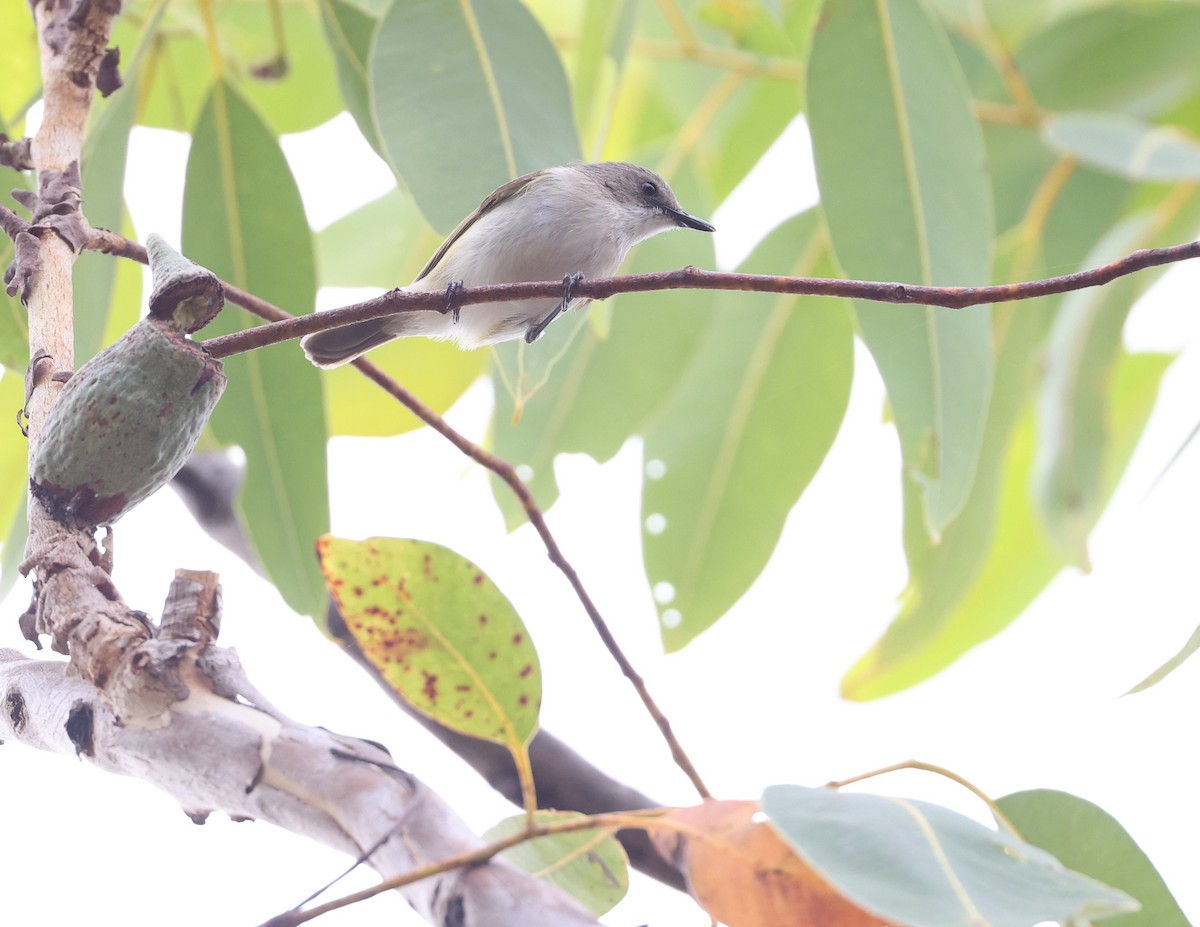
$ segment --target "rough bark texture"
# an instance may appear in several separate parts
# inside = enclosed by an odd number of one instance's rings
[[[168,791],[194,819],[218,809],[233,816],[263,819],[357,856],[378,845],[367,862],[385,876],[394,876],[478,848],[482,843],[433,791],[396,766],[380,747],[294,722],[277,712],[246,678],[232,652],[215,646],[221,615],[220,590],[214,573],[178,571],[158,625],[126,604],[110,578],[111,547],[96,543],[93,525],[56,521],[55,514],[31,497],[29,540],[21,570],[34,577],[34,601],[21,626],[34,640],[43,633],[70,662],[30,659],[14,650],[0,650],[0,739],[85,758],[104,770],[136,776]],[[38,174],[38,194],[21,200],[33,220],[15,233],[30,239],[16,288],[28,308],[32,364],[27,382],[30,456],[36,455],[50,410],[73,367],[71,268],[86,232],[77,173],[82,135],[98,74],[106,92],[119,86],[116,56],[105,49],[117,6],[113,0],[38,0],[33,6],[43,55],[44,121],[28,149]],[[404,897],[432,923],[451,927],[592,926],[597,922],[562,892],[495,861],[443,873],[403,888]]]

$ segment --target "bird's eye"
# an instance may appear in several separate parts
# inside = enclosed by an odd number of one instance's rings
[[[657,186],[652,182],[646,181],[641,184],[641,191],[644,196],[650,197],[656,195],[658,191]]]

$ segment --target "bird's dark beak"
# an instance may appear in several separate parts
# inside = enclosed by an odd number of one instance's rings
[[[711,224],[689,214],[680,209],[674,209],[667,207],[666,211],[675,221],[677,225],[702,231],[711,232],[715,232],[715,227]]]

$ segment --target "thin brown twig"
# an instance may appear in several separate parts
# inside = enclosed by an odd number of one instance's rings
[[[970,791],[986,804],[998,824],[1020,839],[1019,832],[999,807],[998,803],[977,786],[962,776],[943,766],[914,759],[910,759],[844,779],[827,782],[826,788],[840,789],[848,785],[895,772],[909,769],[934,773],[951,780]]]
[[[510,488],[521,504],[529,520],[541,538],[551,560],[566,577],[605,646],[637,693],[668,744],[672,757],[702,798],[710,798],[711,794],[672,729],[670,722],[649,692],[642,677],[624,653],[572,565],[563,554],[529,488],[507,461],[493,454],[454,429],[434,410],[371,362],[359,357],[352,365],[446,439],[466,456],[494,473]],[[272,324],[247,331],[260,331],[313,318],[309,316],[295,318],[281,308],[224,281],[226,300],[262,318],[272,320]],[[145,263],[146,255],[144,247],[108,230],[93,229],[87,247]],[[203,343],[206,348],[223,339],[217,338]]]
[[[600,814],[563,820],[534,823],[519,832],[496,840],[475,850],[429,864],[306,910],[292,910],[279,915],[264,923],[261,927],[295,927],[330,912],[368,899],[382,893],[455,869],[479,864],[514,846],[541,837],[587,830],[615,830],[622,827],[645,827],[661,815],[659,811],[634,812]]]
[[[574,296],[600,300],[622,293],[678,289],[728,290],[858,299],[889,303],[959,308],[1034,298],[1102,285],[1140,270],[1200,257],[1200,240],[1168,247],[1139,250],[1103,266],[1070,274],[1026,282],[974,287],[947,287],[855,280],[749,274],[700,270],[690,266],[678,270],[581,281],[573,288]],[[409,311],[447,311],[444,292],[417,293],[394,290],[372,299],[333,310],[301,316],[207,340],[205,346],[214,357],[225,357],[349,323]],[[504,284],[464,288],[455,299],[456,306],[562,296],[561,281]]]

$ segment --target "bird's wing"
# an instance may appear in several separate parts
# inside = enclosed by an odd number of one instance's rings
[[[478,219],[501,204],[522,192],[530,182],[544,174],[544,169],[514,179],[504,184],[490,194],[477,209],[465,218],[450,234],[417,276],[413,282],[419,281],[430,274],[452,247]]]

